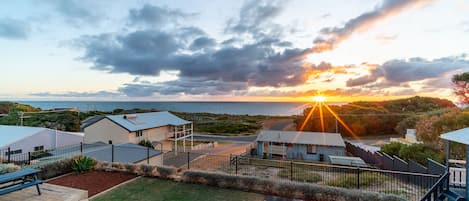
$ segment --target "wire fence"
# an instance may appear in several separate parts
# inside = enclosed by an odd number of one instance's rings
[[[419,200],[430,190],[435,183],[440,179],[441,175],[437,175],[395,171],[334,165],[283,160],[276,160],[255,158],[244,156],[204,155],[194,160],[188,159],[188,163],[180,168],[210,171],[217,171],[237,175],[251,176],[268,179],[292,182],[304,182],[346,188],[378,192],[403,196],[412,201]]]

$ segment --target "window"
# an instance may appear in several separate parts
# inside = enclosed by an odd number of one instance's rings
[[[135,136],[138,137],[142,137],[143,135],[143,131],[141,130],[137,131],[136,130]]]
[[[44,150],[44,146],[36,146],[35,148],[34,146],[34,151],[43,151]]]
[[[10,151],[11,156],[12,155],[15,154],[20,154],[23,152],[21,151],[23,150],[20,149],[16,150]],[[9,153],[9,152],[5,152],[5,156],[7,156]]]
[[[312,145],[307,145],[307,154],[316,154],[316,146]]]

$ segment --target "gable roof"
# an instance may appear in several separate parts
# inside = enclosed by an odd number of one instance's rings
[[[331,133],[311,132],[289,131],[265,130],[261,130],[256,140],[259,141],[285,143],[301,144],[312,145],[334,146],[341,147],[345,147],[345,144],[340,134],[338,133]]]
[[[463,128],[465,129],[461,129],[446,133],[441,135],[440,138],[444,139],[445,140],[451,141],[467,145],[469,145],[469,128]]]
[[[111,115],[107,115],[103,117],[96,117],[96,119],[91,119],[85,123],[82,128],[83,129],[95,123],[104,118],[106,118],[130,132],[134,132],[135,131],[148,129],[171,125],[172,126],[177,126],[181,125],[190,124],[191,122],[178,117],[174,115],[167,111],[161,112],[139,113],[133,114]]]
[[[34,127],[20,126],[0,125],[0,147],[2,147],[8,145],[25,138],[44,131],[48,128]]]
[[[59,134],[64,134],[84,136],[82,135],[84,134],[76,132],[58,131],[52,129],[41,127],[16,126],[8,125],[0,125],[0,147],[4,147],[5,146],[10,145],[18,141],[39,133],[47,133],[51,135],[58,133]]]

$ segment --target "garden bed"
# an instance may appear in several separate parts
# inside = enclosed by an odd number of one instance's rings
[[[92,171],[81,174],[74,173],[48,181],[48,183],[69,187],[86,190],[88,191],[88,196],[90,197],[106,190],[112,187],[129,180],[135,178],[136,176],[132,174],[117,172]]]

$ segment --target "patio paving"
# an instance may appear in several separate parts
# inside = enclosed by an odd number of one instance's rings
[[[0,201],[13,201],[11,200],[20,201],[62,201],[75,201],[86,200],[88,197],[88,192],[84,190],[77,189],[66,187],[45,183],[40,186],[42,194],[39,197],[35,186],[31,187],[18,191],[10,193],[6,195],[0,196]]]

